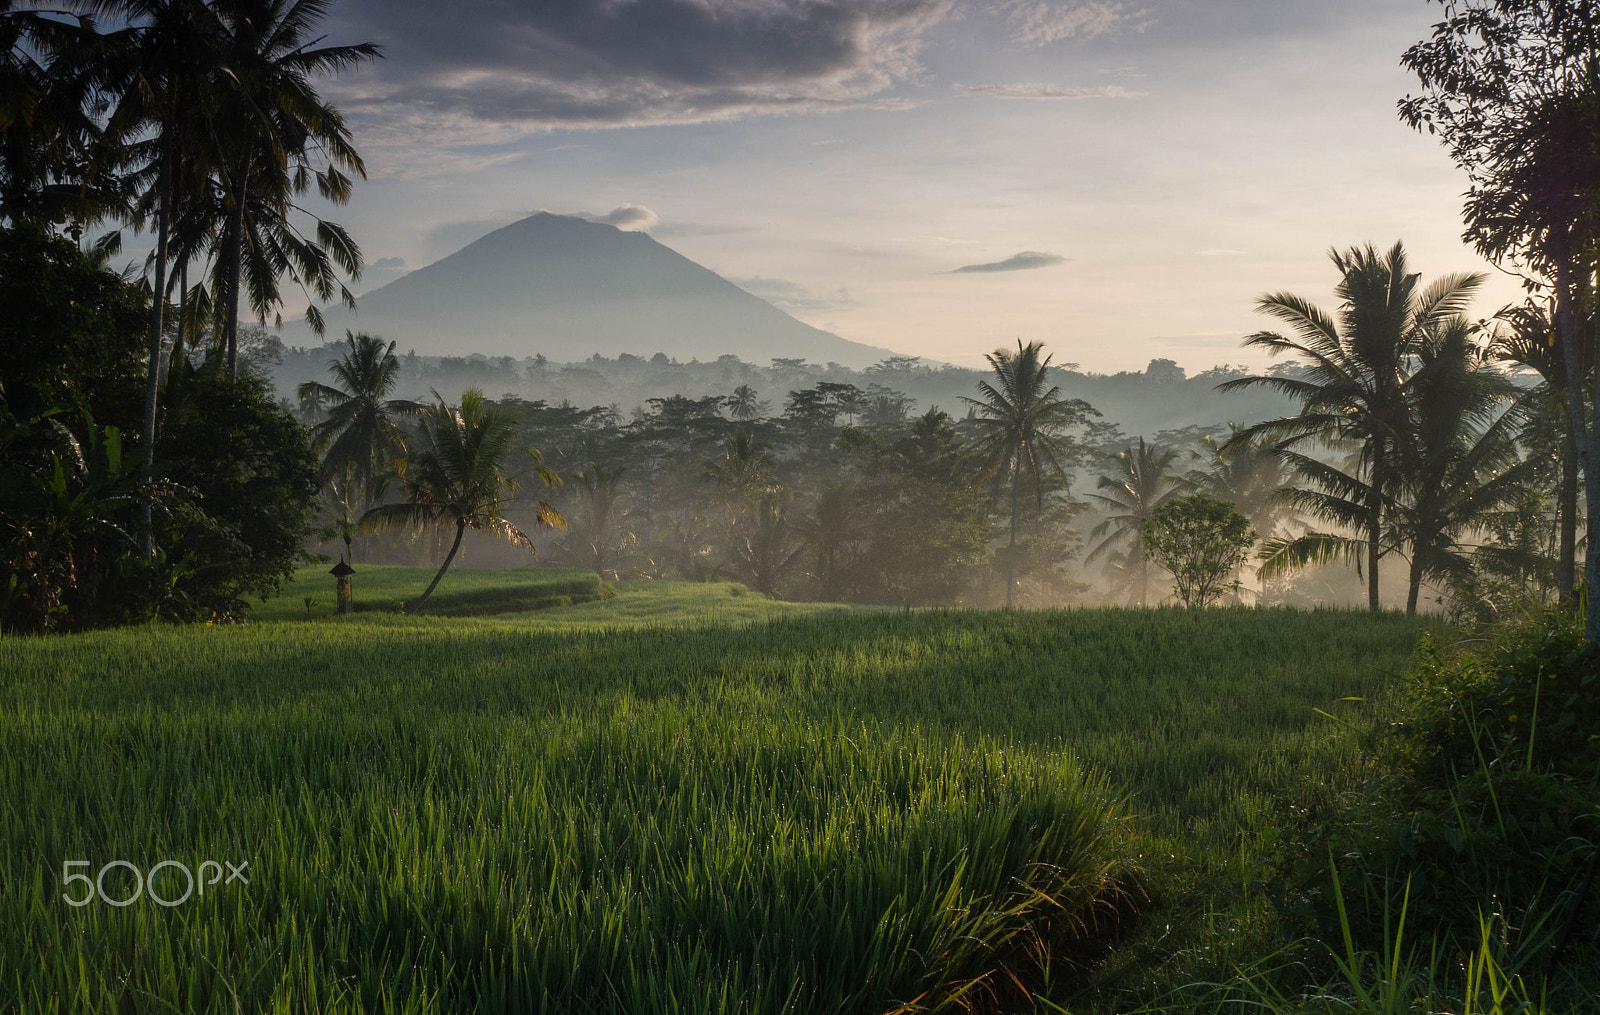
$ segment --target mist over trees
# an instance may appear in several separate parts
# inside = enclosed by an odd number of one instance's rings
[[[1260,332],[1249,343],[1293,354],[1264,374],[1220,367],[1192,378],[1170,361],[1155,360],[1144,372],[1105,376],[1054,367],[1038,342],[995,351],[988,373],[893,358],[861,372],[782,359],[762,368],[728,355],[710,364],[626,356],[561,366],[541,360],[393,356],[394,390],[466,382],[510,388],[495,402],[542,457],[511,462],[509,476],[547,467],[563,481],[542,493],[570,526],[531,537],[541,560],[593,568],[610,579],[732,580],[779,598],[905,605],[1151,605],[1176,601],[1363,605],[1483,616],[1555,596],[1560,536],[1560,427],[1551,425],[1546,388],[1534,373],[1506,368],[1507,351],[1532,324],[1521,318],[1474,323],[1465,316],[1473,279],[1454,275],[1423,286],[1398,245],[1381,255],[1370,247],[1335,253],[1337,311],[1282,293],[1262,297],[1262,310],[1292,325],[1291,336]],[[1188,545],[1186,560],[1226,558],[1228,575],[1174,578],[1145,548],[1153,534],[1172,562],[1175,532],[1154,530],[1164,505],[1197,492],[1218,499],[1244,518],[1252,539],[1244,551]],[[319,351],[281,350],[261,333],[262,367],[288,376],[319,352],[335,377],[350,373],[353,350],[386,348],[379,338],[355,335]],[[420,531],[361,539],[358,560],[436,563],[444,547]],[[1010,406],[1044,406],[1048,435],[1031,460],[1010,427]],[[531,558],[468,533],[463,553],[474,566],[514,566]],[[296,412],[318,432],[329,433],[326,387],[301,381]],[[321,533],[330,544],[349,526],[334,467],[329,468]],[[632,407],[525,396],[575,389],[640,396]],[[1127,411],[1146,428],[1132,433],[1091,399]],[[512,499],[505,516],[533,509]]]

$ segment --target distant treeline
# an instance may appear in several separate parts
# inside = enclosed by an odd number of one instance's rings
[[[426,357],[394,353],[370,336],[312,350],[276,350],[262,332],[246,344],[253,364],[275,365],[280,387],[318,362],[355,395],[379,375],[383,388],[360,396],[368,406],[395,405],[398,428],[413,394],[434,389],[448,401],[469,385],[503,392],[493,405],[513,417],[521,448],[506,469],[524,480],[505,515],[529,531],[544,561],[592,568],[611,579],[739,580],[760,593],[785,598],[909,605],[998,605],[1004,601],[1008,564],[1018,605],[1160,601],[1168,592],[1162,572],[1146,563],[1138,537],[1139,520],[1163,499],[1184,491],[1208,490],[1239,504],[1265,539],[1281,529],[1287,513],[1267,501],[1283,478],[1267,455],[1221,470],[1218,451],[1238,423],[1282,413],[1285,401],[1269,394],[1221,395],[1215,386],[1245,372],[1222,367],[1191,378],[1169,360],[1154,360],[1144,372],[1100,375],[1050,368],[1047,379],[1063,399],[1083,390],[1137,419],[1174,424],[1133,434],[1088,400],[1078,401],[1077,423],[1063,430],[1063,465],[1019,501],[1015,560],[1009,546],[1008,474],[984,459],[971,400],[988,373],[898,357],[861,371],[781,359],[761,368],[728,355],[708,364],[626,356],[558,367],[540,358]],[[326,444],[322,551],[369,562],[426,563],[444,557],[447,531],[372,534],[357,523],[373,506],[395,498],[399,483],[376,465],[341,469],[339,454]],[[1360,587],[1339,569],[1310,568],[1266,591],[1279,602],[1356,601]],[[305,422],[332,437],[340,428],[328,415],[344,398],[320,382],[301,382],[293,406]],[[463,553],[473,567],[528,563],[528,551],[470,532]],[[565,530],[537,531],[532,516],[541,499],[555,506],[568,523]],[[533,478],[539,464],[556,472],[561,484],[548,489]]]
[[[481,388],[490,396],[582,406],[609,406],[625,416],[640,410],[652,399],[678,394],[692,399],[725,394],[748,385],[771,407],[781,408],[789,393],[823,383],[855,385],[870,397],[883,391],[910,398],[913,411],[938,408],[957,416],[966,414],[962,396],[970,396],[987,371],[944,364],[930,365],[917,356],[894,356],[863,370],[796,359],[773,359],[767,365],[745,362],[734,354],[683,363],[659,353],[649,357],[623,354],[611,360],[599,355],[574,363],[557,363],[542,357],[431,356],[396,350],[400,365],[398,393],[417,399],[435,388],[448,397],[469,385]],[[1073,363],[1057,364],[1051,374],[1063,397],[1086,400],[1126,434],[1148,436],[1200,426],[1209,429],[1275,417],[1291,409],[1291,401],[1263,389],[1219,395],[1216,384],[1251,373],[1246,367],[1220,365],[1191,376],[1171,359],[1152,359],[1144,370],[1102,374],[1079,371]],[[317,347],[285,346],[264,329],[246,329],[244,354],[268,370],[280,393],[288,397],[304,382],[326,380],[328,367],[347,347],[342,339]],[[1273,372],[1292,373],[1300,369],[1296,363],[1275,364]]]

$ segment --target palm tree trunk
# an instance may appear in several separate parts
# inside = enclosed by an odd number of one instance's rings
[[[223,308],[222,333],[227,338],[227,379],[234,382],[238,377],[238,284],[242,275],[245,225],[245,200],[242,195],[237,195],[237,205],[234,209],[234,223],[230,224],[227,240],[227,290],[221,297],[227,301]]]
[[[1557,328],[1562,347],[1568,380],[1567,396],[1571,436],[1579,465],[1583,471],[1589,532],[1585,566],[1585,584],[1588,590],[1584,637],[1591,642],[1600,640],[1600,597],[1594,593],[1600,588],[1600,546],[1593,537],[1593,520],[1600,509],[1600,476],[1593,467],[1588,429],[1584,418],[1582,358],[1574,315],[1572,266],[1568,257],[1558,257],[1556,274]],[[1596,398],[1596,424],[1600,427],[1600,398]],[[1595,358],[1600,368],[1600,357]]]
[[[1578,462],[1576,450],[1570,429],[1564,429],[1562,444],[1562,473],[1559,500],[1560,521],[1557,590],[1561,601],[1570,602],[1574,599],[1578,481]]]
[[[1007,582],[1005,608],[1009,610],[1013,604],[1015,549],[1020,483],[1021,457],[1019,453],[1014,467],[1007,568]]]
[[[225,294],[225,331],[227,355],[227,368],[230,381],[238,378],[238,303],[242,278],[242,254],[246,194],[248,186],[249,170],[247,165],[239,171],[227,253],[229,268],[227,274],[228,290]]]
[[[171,365],[178,363],[186,341],[187,302],[189,289],[188,284],[188,264],[186,259],[180,267],[180,276],[179,283],[180,295],[175,337],[172,350],[169,356],[169,371]]]
[[[466,525],[464,521],[458,521],[456,534],[452,546],[441,567],[423,594],[418,600],[407,607],[405,611],[408,615],[416,613],[424,604],[433,592],[451,564],[461,545]]]
[[[1416,615],[1422,577],[1421,554],[1414,548],[1409,573],[1409,584],[1406,611],[1408,615]]]
[[[1369,610],[1375,613],[1381,610],[1378,565],[1380,554],[1381,524],[1381,464],[1382,456],[1380,451],[1375,455],[1371,476],[1371,505],[1369,521],[1367,567]]]
[[[144,465],[147,474],[153,469],[155,456],[156,422],[161,366],[169,235],[169,216],[171,200],[170,172],[172,160],[170,145],[164,137],[158,170],[157,218],[158,222],[155,273],[153,284],[148,367],[142,438],[145,450]],[[145,563],[152,563],[154,552],[152,511],[149,499],[145,498],[141,505],[142,555]],[[170,133],[170,124],[165,124],[165,131]]]

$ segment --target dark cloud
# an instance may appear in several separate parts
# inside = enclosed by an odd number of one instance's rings
[[[388,56],[360,77],[342,99],[347,107],[407,123],[421,131],[486,122],[536,128],[699,122],[754,112],[807,111],[861,105],[917,70],[916,53],[924,30],[947,16],[956,0],[551,0],[511,4],[500,0],[459,0],[445,9],[430,0],[352,0],[341,8],[338,28],[382,43]]]
[[[1017,271],[1035,269],[1065,263],[1071,259],[1058,254],[1032,251],[1023,251],[1001,261],[967,265],[953,269],[949,273],[991,273]]]

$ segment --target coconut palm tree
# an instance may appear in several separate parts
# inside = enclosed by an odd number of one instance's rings
[[[1015,551],[1020,500],[1024,484],[1032,487],[1037,508],[1042,508],[1046,486],[1064,478],[1066,461],[1072,449],[1065,432],[1072,426],[1081,425],[1095,412],[1085,401],[1062,399],[1059,387],[1050,383],[1048,373],[1052,356],[1041,357],[1042,342],[1023,343],[1018,339],[1016,354],[1000,348],[985,356],[994,372],[993,382],[979,381],[980,399],[962,397],[975,414],[971,422],[977,432],[976,449],[982,458],[996,495],[1008,477],[1011,485],[1007,575],[1006,608],[1012,607],[1015,578]]]
[[[818,495],[809,516],[801,526],[801,532],[816,551],[816,573],[820,600],[829,602],[838,601],[842,590],[842,558],[861,536],[861,522],[855,500],[856,490],[849,481],[829,483]]]
[[[1498,331],[1489,348],[1489,355],[1498,361],[1517,364],[1534,370],[1541,379],[1540,389],[1546,408],[1562,423],[1559,452],[1561,474],[1558,487],[1559,543],[1556,585],[1559,597],[1570,602],[1575,592],[1579,456],[1568,413],[1567,362],[1561,346],[1558,324],[1553,306],[1530,301],[1520,306],[1507,308],[1497,316],[1511,327]],[[1580,376],[1589,378],[1593,361],[1595,317],[1590,313],[1577,330],[1576,356]]]
[[[0,222],[30,221],[48,225],[68,223],[76,240],[83,226],[126,211],[125,150],[109,142],[98,109],[112,84],[110,73],[117,36],[102,34],[93,19],[85,14],[65,21],[55,11],[13,10],[11,0],[0,0],[0,153]]]
[[[421,412],[422,405],[412,400],[388,398],[399,381],[400,363],[394,352],[397,344],[367,334],[347,332],[345,353],[327,365],[338,386],[309,381],[298,386],[297,395],[302,405],[316,404],[324,408],[327,415],[313,429],[315,439],[326,448],[323,459],[324,479],[349,475],[360,491],[366,507],[381,495],[381,485],[391,471],[390,462],[401,455],[405,439],[400,420]]]
[[[729,559],[735,573],[757,592],[770,597],[776,597],[782,581],[804,550],[790,510],[794,492],[782,486],[770,486],[761,492],[752,503],[747,517],[735,528],[734,537],[729,549]]]
[[[101,162],[137,164],[133,179],[143,193],[131,210],[132,222],[142,226],[153,221],[156,243],[151,259],[153,273],[147,386],[142,437],[147,468],[153,465],[171,240],[178,167],[189,160],[203,160],[195,147],[213,110],[218,81],[215,44],[217,23],[210,7],[201,0],[97,0],[79,5],[94,15],[105,15],[126,24],[103,41],[102,52],[106,59],[106,91],[117,96],[106,117]],[[144,552],[147,562],[154,555],[149,517],[144,518]]]
[[[622,492],[620,481],[627,470],[623,467],[607,467],[591,462],[574,477],[579,510],[569,520],[569,535],[563,542],[561,549],[564,557],[585,567],[591,568],[603,577],[619,578],[620,558],[628,546],[635,542],[632,533],[621,529],[617,523],[617,502]]]
[[[1187,478],[1194,490],[1229,502],[1250,521],[1252,529],[1260,540],[1273,540],[1286,520],[1287,511],[1281,492],[1289,478],[1282,458],[1271,448],[1250,440],[1234,442],[1230,439],[1241,430],[1238,424],[1229,422],[1230,437],[1221,441],[1209,434],[1201,441],[1208,467],[1191,470]],[[1239,574],[1234,574],[1235,584],[1239,584]]]
[[[518,485],[503,470],[518,434],[514,415],[488,403],[480,389],[469,387],[463,393],[458,407],[450,407],[435,389],[433,403],[422,413],[420,431],[409,439],[399,475],[405,493],[402,502],[377,506],[365,512],[359,524],[368,531],[392,526],[455,525],[454,541],[441,566],[422,596],[406,609],[411,614],[421,608],[438,585],[458,552],[467,528],[486,531],[535,552],[530,536],[504,516]],[[537,501],[534,518],[541,526],[566,528],[565,519],[545,501]],[[561,482],[554,472],[541,466],[535,471],[547,486]],[[527,449],[537,460],[538,451]]]
[[[1422,346],[1417,373],[1411,382],[1407,431],[1397,443],[1398,489],[1390,510],[1395,543],[1410,550],[1407,613],[1415,614],[1422,581],[1462,575],[1471,567],[1458,542],[1463,533],[1484,527],[1486,516],[1518,501],[1541,462],[1519,458],[1518,439],[1530,405],[1542,395],[1538,391],[1520,394],[1502,374],[1485,368],[1485,358],[1472,346],[1465,320]]]
[[[1149,574],[1143,539],[1143,524],[1163,503],[1188,491],[1190,483],[1173,469],[1180,455],[1178,450],[1146,443],[1141,436],[1135,446],[1117,454],[1114,474],[1099,477],[1098,488],[1104,492],[1089,495],[1108,514],[1091,532],[1091,537],[1102,540],[1087,554],[1086,563],[1122,546],[1121,555],[1113,554],[1109,561],[1125,578],[1130,589],[1130,605],[1145,606],[1148,598]]]
[[[312,77],[347,69],[381,55],[376,44],[318,46],[320,25],[331,8],[331,0],[211,0],[219,28],[216,47],[232,87],[222,91],[214,123],[224,126],[214,134],[219,211],[214,234],[217,247],[213,283],[230,371],[237,372],[238,305],[242,287],[257,318],[264,321],[281,306],[280,281],[287,274],[314,296],[306,316],[319,333],[322,319],[315,306],[336,296],[353,306],[350,291],[337,280],[336,268],[355,278],[361,269],[361,253],[344,229],[317,218],[311,238],[294,227],[295,197],[315,185],[322,198],[341,204],[349,200],[352,174],[365,179],[365,168],[340,111],[323,101],[311,84]]]
[[[1229,423],[1230,437],[1220,441],[1209,435],[1202,442],[1208,458],[1208,467],[1190,473],[1189,479],[1196,490],[1230,502],[1250,520],[1253,530],[1262,538],[1272,538],[1283,521],[1284,509],[1278,494],[1287,479],[1281,458],[1269,448],[1250,440],[1232,441],[1241,429],[1236,423]]]
[[[1465,312],[1484,276],[1453,273],[1422,289],[1400,242],[1381,255],[1370,245],[1329,253],[1341,279],[1334,290],[1341,303],[1333,314],[1285,291],[1264,295],[1257,302],[1257,310],[1288,325],[1290,334],[1265,331],[1248,336],[1243,344],[1267,350],[1269,354],[1294,353],[1305,361],[1302,372],[1238,378],[1217,386],[1222,392],[1255,385],[1274,389],[1301,402],[1298,414],[1239,430],[1232,442],[1260,440],[1293,457],[1294,469],[1330,498],[1312,510],[1365,532],[1369,609],[1379,610],[1378,562],[1383,552],[1384,507],[1398,479],[1393,457],[1407,417],[1406,382],[1422,342]],[[1270,542],[1280,564],[1293,565],[1348,557],[1351,545],[1336,534],[1313,533],[1296,541]],[[1334,469],[1298,451],[1312,441],[1353,446],[1356,457],[1350,470]]]
[[[724,437],[724,451],[721,459],[708,462],[704,465],[705,477],[717,487],[719,497],[728,509],[735,523],[757,499],[770,488],[769,476],[773,463],[772,455],[756,443],[753,434],[741,424]]]
[[[758,400],[758,392],[747,384],[740,384],[725,401],[733,420],[744,422],[763,417],[770,409],[770,402]]]

